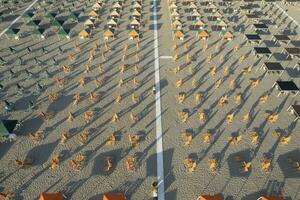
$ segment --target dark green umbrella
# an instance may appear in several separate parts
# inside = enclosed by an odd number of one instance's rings
[[[9,28],[5,34],[8,39],[12,38],[15,39],[19,39],[18,33],[20,32],[20,29],[14,28],[10,28],[10,30]]]
[[[38,26],[40,24],[41,20],[32,20],[28,22],[27,25],[30,26]]]
[[[71,29],[62,28],[61,30],[60,28],[60,31],[58,33],[59,38],[65,38],[70,39],[70,37]]]
[[[26,22],[30,21],[30,19],[31,21],[34,15],[34,13],[32,12],[28,12],[23,15],[23,20]]]
[[[18,120],[1,120],[0,125],[0,136],[7,136],[11,133],[13,133],[13,131],[18,123]]]
[[[62,20],[54,19],[52,23],[52,25],[60,28],[61,27],[62,27],[65,22],[65,20]]]
[[[45,18],[50,20],[54,20],[57,15],[57,13],[55,12],[52,12],[48,13],[45,17]]]
[[[32,31],[32,36],[37,38],[41,38],[44,39],[45,37],[44,33],[46,29],[40,28],[36,29]]]

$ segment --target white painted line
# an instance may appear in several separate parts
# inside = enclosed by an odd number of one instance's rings
[[[34,0],[21,14],[20,16],[15,19],[15,20],[11,22],[9,26],[3,30],[0,34],[0,38],[3,34],[5,34],[6,31],[14,24],[29,10],[38,0]]]
[[[156,0],[153,0],[153,18],[154,40],[154,56],[155,78],[155,87],[156,91],[155,95],[156,103],[155,101],[156,113],[156,143],[157,163],[157,167],[158,189],[158,200],[165,200],[164,181],[164,175],[163,154],[162,133],[161,111],[160,90],[160,84],[159,63],[159,58],[158,43],[158,39],[157,12],[157,4]]]
[[[174,57],[170,56],[160,56],[160,59],[172,59]]]
[[[285,16],[286,16],[292,21],[299,27],[300,27],[300,24],[293,18],[284,10],[276,3],[274,3],[276,6],[278,8],[282,11]]]

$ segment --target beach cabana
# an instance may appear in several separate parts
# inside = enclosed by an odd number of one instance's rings
[[[114,39],[114,30],[112,29],[108,29],[104,31],[106,32],[103,33],[103,36],[105,40],[109,40],[110,38]]]
[[[117,27],[117,23],[114,19],[110,19],[107,23],[108,28],[116,28]]]
[[[139,29],[140,27],[140,22],[135,19],[133,19],[130,23],[130,27],[135,29]]]
[[[70,39],[71,35],[70,37],[71,33],[71,29],[61,28],[58,33],[58,37],[61,39]]]
[[[176,30],[172,32],[174,32],[173,36],[175,40],[176,37],[176,39],[183,40],[184,38],[184,33],[180,30]]]
[[[220,33],[222,37],[222,39],[224,39],[230,41],[233,39],[233,34],[229,31],[221,31],[221,33]]]
[[[19,40],[19,35],[20,29],[16,28],[11,28],[7,30],[5,34],[8,39],[14,39]]]
[[[91,32],[92,31],[88,28],[85,29],[79,32],[79,35],[80,39],[84,39],[89,37]]]
[[[215,195],[202,195],[197,199],[200,200],[223,200],[223,198],[221,194],[217,194]]]
[[[40,196],[39,200],[64,200],[64,198],[62,194],[60,193],[42,193]]]
[[[264,195],[257,199],[258,200],[284,200],[284,198],[283,197],[271,196],[266,196]]]
[[[139,34],[137,30],[133,29],[128,33],[129,37],[130,40],[139,39]]]
[[[207,40],[209,36],[209,34],[204,30],[200,30],[197,35],[198,35],[198,38],[202,40]]]
[[[13,132],[15,129],[18,123],[19,123],[18,120],[1,120],[0,123],[0,137],[5,137],[9,136],[9,134],[13,133]]]
[[[104,195],[102,200],[126,200],[126,199],[125,195],[121,194],[106,194]]]
[[[45,39],[46,37],[45,33],[46,29],[40,28],[33,30],[31,34],[33,38],[41,39]]]

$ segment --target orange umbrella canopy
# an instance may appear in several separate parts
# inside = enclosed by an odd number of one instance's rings
[[[265,195],[261,197],[261,200],[284,200],[284,198],[282,197],[269,196],[265,196]]]
[[[111,194],[109,195],[105,195],[103,196],[103,200],[126,200],[125,196],[122,194]]]
[[[222,198],[221,194],[216,194],[218,195],[201,195],[199,198],[199,200],[223,200],[223,196]]]
[[[39,200],[62,200],[64,199],[62,194],[60,193],[42,193],[40,196]]]

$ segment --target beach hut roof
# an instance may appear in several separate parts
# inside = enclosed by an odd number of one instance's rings
[[[119,16],[120,14],[115,10],[111,12],[110,15],[111,16]]]
[[[111,194],[109,195],[105,195],[103,196],[103,200],[126,200],[125,196],[122,194]]]
[[[140,25],[140,23],[135,19],[133,19],[130,23],[130,25]]]
[[[112,7],[113,8],[115,8],[120,9],[121,7],[121,5],[117,2],[113,4]]]
[[[40,196],[39,200],[62,200],[64,199],[62,194],[60,193],[42,193]]]
[[[218,195],[201,195],[199,198],[199,200],[223,200],[223,196],[222,198],[221,194],[216,194]]]
[[[88,15],[90,17],[94,17],[94,18],[98,17],[98,15],[95,11],[91,11]]]
[[[184,37],[184,33],[182,31],[178,30],[175,32],[175,37],[178,38]]]
[[[139,16],[140,18],[141,14],[141,13],[136,10],[135,10],[130,14],[133,16]]]
[[[107,29],[103,34],[104,37],[112,37],[114,34],[113,30],[109,29]]]
[[[284,198],[282,197],[270,196],[266,196],[264,195],[260,198],[263,200],[284,200]]]
[[[209,36],[207,32],[204,30],[203,30],[198,33],[199,37],[208,37]]]
[[[116,25],[118,24],[114,21],[116,20],[111,19],[107,22],[107,25]]]
[[[0,136],[7,136],[11,133],[13,133],[13,131],[18,123],[18,120],[1,120],[0,123]]]
[[[93,20],[88,19],[84,22],[84,26],[93,26],[95,24],[91,21]]]

